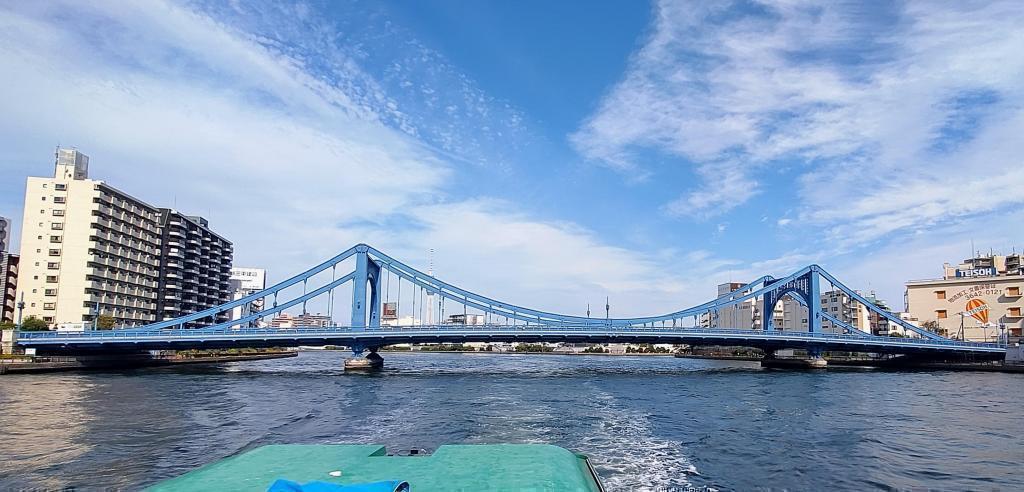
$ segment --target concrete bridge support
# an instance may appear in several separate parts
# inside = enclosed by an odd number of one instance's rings
[[[3,330],[0,333],[0,354],[9,355],[14,353],[16,337],[16,332],[13,330]]]
[[[765,355],[761,362],[761,366],[765,368],[788,369],[817,369],[826,368],[828,364],[826,359],[822,356],[824,350],[820,347],[812,347],[807,349],[807,357],[792,357],[778,358],[776,353],[778,349],[764,349]]]

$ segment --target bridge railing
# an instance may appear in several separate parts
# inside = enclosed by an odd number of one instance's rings
[[[699,335],[716,336],[730,336],[730,338],[847,341],[860,344],[881,343],[888,345],[971,347],[988,348],[997,346],[988,343],[896,337],[886,337],[861,334],[845,334],[799,331],[703,328],[641,327],[604,327],[580,325],[467,325],[444,324],[440,325],[392,326],[350,328],[338,326],[324,327],[204,329],[122,330],[96,330],[77,332],[44,331],[40,332],[18,332],[18,339],[23,341],[38,340],[80,341],[145,340],[206,338],[210,339],[251,338],[263,336],[276,338],[351,335],[389,335],[434,333],[499,334],[589,334],[596,335],[639,334],[657,336]]]

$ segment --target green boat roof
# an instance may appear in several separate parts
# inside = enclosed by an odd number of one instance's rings
[[[316,480],[340,484],[351,484],[390,480],[403,480],[409,483],[412,492],[464,490],[559,490],[599,491],[599,486],[591,472],[585,457],[556,446],[539,444],[499,444],[495,445],[443,445],[430,455],[406,456],[388,456],[383,445],[268,445],[210,464],[181,476],[157,484],[147,489],[151,491],[184,491],[201,490],[236,491],[266,490],[275,480],[282,478],[302,483]],[[341,471],[341,477],[330,476],[333,471]]]

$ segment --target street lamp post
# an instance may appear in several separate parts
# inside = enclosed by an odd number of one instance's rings
[[[25,306],[24,297],[24,292],[21,292],[21,298],[17,304],[18,312],[17,327],[20,331],[22,324],[22,318],[23,310]]]

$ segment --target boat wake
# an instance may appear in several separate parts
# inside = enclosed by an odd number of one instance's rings
[[[661,490],[693,487],[689,477],[699,474],[696,468],[686,456],[681,442],[659,438],[652,435],[650,422],[646,414],[620,404],[614,396],[595,389],[596,395],[578,410],[580,415],[588,415],[595,421],[576,449],[588,455],[608,490]]]

